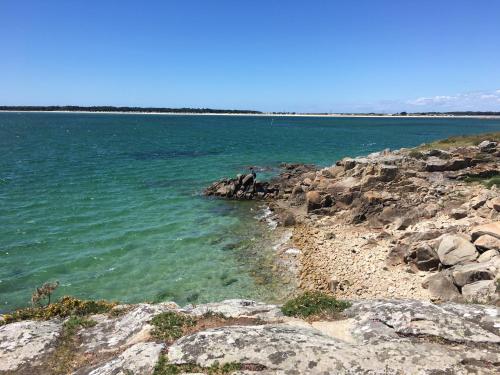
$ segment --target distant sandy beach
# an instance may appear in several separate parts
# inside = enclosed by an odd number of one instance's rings
[[[184,113],[170,112],[129,112],[111,111],[107,112],[91,111],[25,111],[3,110],[0,113],[59,113],[66,114],[70,113],[81,114],[112,114],[116,115],[120,114],[125,115],[159,115],[182,116],[243,116],[250,117],[254,116],[261,117],[312,117],[335,118],[468,118],[491,119],[498,119],[500,116],[496,115],[410,115],[397,115],[383,114],[379,115],[359,114],[300,114],[302,113],[290,114],[258,113],[259,114],[236,113],[192,113],[188,112]]]

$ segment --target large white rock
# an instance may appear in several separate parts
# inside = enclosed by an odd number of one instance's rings
[[[164,344],[151,342],[144,342],[133,345],[117,357],[102,365],[97,368],[90,371],[87,375],[123,375],[134,374],[149,375],[153,373],[155,366],[164,347]]]
[[[474,261],[478,257],[478,253],[474,245],[470,242],[464,238],[456,235],[445,235],[442,239],[439,245],[437,253],[440,260],[444,265],[452,266],[452,265]]]
[[[42,359],[53,351],[56,342],[62,330],[62,323],[54,320],[52,321],[26,321],[11,323],[0,327],[0,372],[7,371],[14,371],[24,364],[28,364],[31,367],[35,367]]]

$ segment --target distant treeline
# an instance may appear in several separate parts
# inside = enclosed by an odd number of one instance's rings
[[[260,111],[248,110],[230,110],[222,109],[200,108],[177,108],[137,107],[126,107],[104,106],[0,106],[0,111],[75,111],[98,112],[127,112],[150,113],[223,113],[246,114],[260,114]]]

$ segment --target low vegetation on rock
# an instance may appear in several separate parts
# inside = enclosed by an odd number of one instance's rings
[[[284,315],[302,318],[337,318],[342,311],[351,306],[350,302],[338,300],[327,294],[319,292],[306,292],[286,302],[281,309]]]
[[[171,341],[176,339],[182,336],[186,328],[194,326],[196,324],[196,320],[190,316],[172,311],[167,311],[156,316],[152,319],[151,323],[154,327],[152,332],[152,336],[158,339],[167,341]]]
[[[169,363],[164,355],[162,355],[159,360],[154,370],[153,375],[172,375],[190,373],[201,373],[209,375],[224,375],[243,370],[253,370],[255,366],[242,364],[233,362],[222,364],[216,362],[212,365],[208,367],[204,367],[194,364],[173,364]]]
[[[68,296],[64,296],[56,302],[46,306],[29,307],[17,310],[10,314],[3,315],[3,321],[0,321],[0,325],[7,324],[13,322],[25,320],[47,320],[53,318],[64,318],[72,316],[83,316],[92,314],[105,313],[110,311],[117,303],[102,301],[83,300]]]
[[[500,132],[493,132],[495,133],[490,133],[474,135],[455,136],[433,142],[426,143],[414,149],[420,151],[425,151],[435,149],[446,150],[452,148],[461,147],[476,146],[486,139],[495,142],[500,142]]]
[[[173,311],[167,311],[157,315],[150,321],[154,328],[151,333],[155,339],[170,343],[183,336],[196,332],[211,328],[221,327],[231,325],[258,325],[263,323],[259,318],[244,317],[232,318],[220,313],[216,313],[212,311],[208,311],[202,315],[195,317]]]
[[[78,330],[95,326],[98,322],[87,318],[76,316],[72,316],[65,321],[61,335],[58,339],[57,344],[46,363],[46,368],[49,369],[50,373],[56,375],[61,375],[70,373],[74,370],[75,365],[80,361],[76,360],[78,341],[76,337]]]

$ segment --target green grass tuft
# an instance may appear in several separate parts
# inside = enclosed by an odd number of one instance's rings
[[[213,362],[215,363],[209,367],[204,367],[194,364],[170,364],[167,360],[164,355],[161,355],[159,361],[155,367],[153,375],[175,375],[185,373],[202,373],[210,375],[223,375],[230,374],[236,371],[240,371],[244,366],[236,362],[228,363],[221,365],[217,362]]]
[[[333,318],[347,308],[351,306],[350,302],[337,300],[337,299],[324,293],[318,292],[306,292],[286,302],[281,309],[284,315],[303,318],[314,317],[314,316],[321,317],[328,317]]]
[[[196,324],[196,320],[189,316],[182,314],[176,312],[168,311],[155,316],[151,322],[154,327],[152,331],[152,334],[155,338],[168,341],[174,340],[181,337],[185,328],[194,326]]]
[[[73,335],[78,329],[82,328],[86,328],[95,326],[97,323],[96,321],[78,316],[71,316],[64,324],[64,328],[67,334],[69,335]]]
[[[483,178],[481,177],[466,177],[463,181],[470,183],[477,182],[482,184],[489,189],[493,186],[495,185],[499,187],[500,187],[500,175],[495,176]]]

